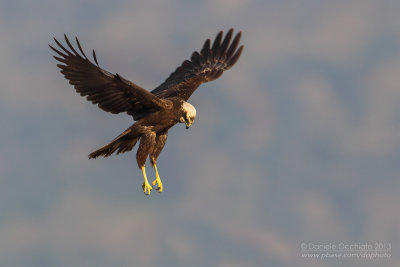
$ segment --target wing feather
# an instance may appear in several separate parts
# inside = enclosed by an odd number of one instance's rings
[[[125,112],[134,117],[135,120],[140,119],[148,113],[163,109],[170,105],[170,101],[158,98],[148,91],[116,74],[115,75],[99,67],[95,51],[93,49],[93,55],[94,65],[86,56],[77,38],[75,40],[80,53],[75,49],[66,35],[64,35],[65,41],[69,49],[62,45],[58,40],[54,38],[55,42],[59,46],[59,50],[50,45],[49,46],[58,56],[53,57],[62,64],[56,64],[60,69],[60,71],[69,82],[81,96],[85,96],[87,100],[97,105],[102,109],[108,112],[115,113]]]
[[[190,60],[186,60],[166,79],[167,80],[151,92],[158,97],[163,98],[178,97],[187,101],[192,94],[202,83],[211,81],[216,79],[222,75],[224,71],[232,67],[238,61],[243,49],[243,45],[238,48],[241,36],[241,32],[237,33],[232,42],[233,29],[230,29],[223,39],[223,31],[218,33],[211,46],[211,39],[207,39],[204,43],[202,48],[199,53],[196,51],[192,53]]]

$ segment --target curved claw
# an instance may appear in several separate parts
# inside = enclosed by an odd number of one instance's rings
[[[156,189],[161,193],[163,190],[163,186],[160,178],[158,172],[156,163],[155,162],[154,166],[156,174],[156,178],[152,183],[154,187],[156,183],[157,185],[158,188]]]
[[[144,180],[144,184],[143,182],[142,189],[143,189],[145,194],[150,195],[150,193],[152,189],[152,188],[147,179],[147,176],[145,170],[145,166],[144,166],[140,169],[142,169]]]
[[[157,190],[161,193],[163,189],[163,186],[160,178],[158,176],[152,183],[152,184],[154,187],[157,183],[157,188],[158,186]]]
[[[150,184],[146,181],[147,182],[143,183],[142,188],[144,190],[144,194],[150,195],[152,188]]]

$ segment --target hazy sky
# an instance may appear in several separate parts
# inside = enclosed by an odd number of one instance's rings
[[[212,0],[200,1],[103,1],[0,0],[0,266],[172,266],[211,266],[224,267],[247,266],[400,266],[400,133],[400,1],[311,1]],[[231,28],[242,31],[243,54],[238,63],[218,80],[201,86],[189,100],[197,109],[197,119],[188,131],[180,124],[170,130],[167,144],[159,159],[158,165],[164,188],[164,193],[153,192],[148,198],[141,189],[143,179],[135,158],[136,151],[104,159],[88,160],[87,155],[112,139],[132,124],[132,119],[125,114],[114,115],[106,113],[79,96],[59,72],[47,44],[54,44],[52,37],[62,39],[64,32],[71,37],[78,36],[85,52],[95,48],[100,65],[108,71],[117,72],[150,91],[160,83],[195,50],[199,50],[206,38],[214,38],[217,32]],[[388,259],[306,259],[301,256],[301,243],[329,244],[390,243],[392,256]],[[148,178],[153,181],[154,171],[148,167]]]

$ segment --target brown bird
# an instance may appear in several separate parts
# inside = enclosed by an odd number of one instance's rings
[[[59,55],[53,57],[62,64],[57,65],[64,76],[81,96],[86,96],[87,100],[97,105],[105,111],[115,113],[125,112],[133,117],[135,123],[108,144],[90,154],[88,158],[96,158],[100,156],[107,157],[114,153],[118,154],[132,150],[136,143],[140,140],[136,156],[138,166],[143,172],[144,182],[142,187],[145,194],[150,195],[152,188],[147,179],[145,168],[146,159],[149,155],[151,165],[155,168],[156,178],[152,183],[153,187],[157,184],[160,193],[164,189],[157,169],[157,160],[166,142],[169,129],[177,123],[185,123],[188,130],[196,118],[196,110],[190,103],[186,102],[192,94],[202,83],[214,80],[221,76],[224,71],[232,67],[238,61],[243,49],[243,45],[238,48],[241,32],[237,33],[232,41],[233,29],[230,29],[223,39],[223,31],[218,33],[212,45],[210,39],[206,40],[200,52],[194,52],[190,60],[186,60],[159,86],[150,92],[117,74],[113,74],[99,67],[94,49],[93,56],[95,64],[90,61],[83,51],[77,38],[76,43],[80,53],[74,48],[64,33],[65,41],[69,48],[65,48],[58,40],[54,39],[59,48],[49,47]]]

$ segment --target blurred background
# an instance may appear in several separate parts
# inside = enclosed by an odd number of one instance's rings
[[[0,266],[214,266],[223,267],[248,266],[399,266],[400,216],[399,210],[400,194],[400,1],[341,0],[337,1],[217,0],[195,1],[102,1],[0,0]],[[47,43],[55,44],[51,37],[78,36],[85,51],[96,50],[101,67],[120,74],[149,90],[157,86],[195,50],[199,50],[206,38],[214,38],[219,30],[227,31],[231,27],[241,31],[245,48],[239,62],[218,80],[204,85],[195,92],[190,101],[197,109],[198,117],[189,131],[180,124],[170,130],[167,144],[159,159],[159,169],[164,187],[164,193],[153,192],[148,198],[141,189],[143,179],[135,159],[136,151],[107,159],[88,160],[87,155],[112,139],[132,124],[132,118],[124,114],[114,115],[104,112],[78,95],[59,72]],[[391,257],[384,259],[317,260],[302,257],[300,243],[321,244],[391,243]],[[149,179],[154,180],[154,171],[147,167]]]

